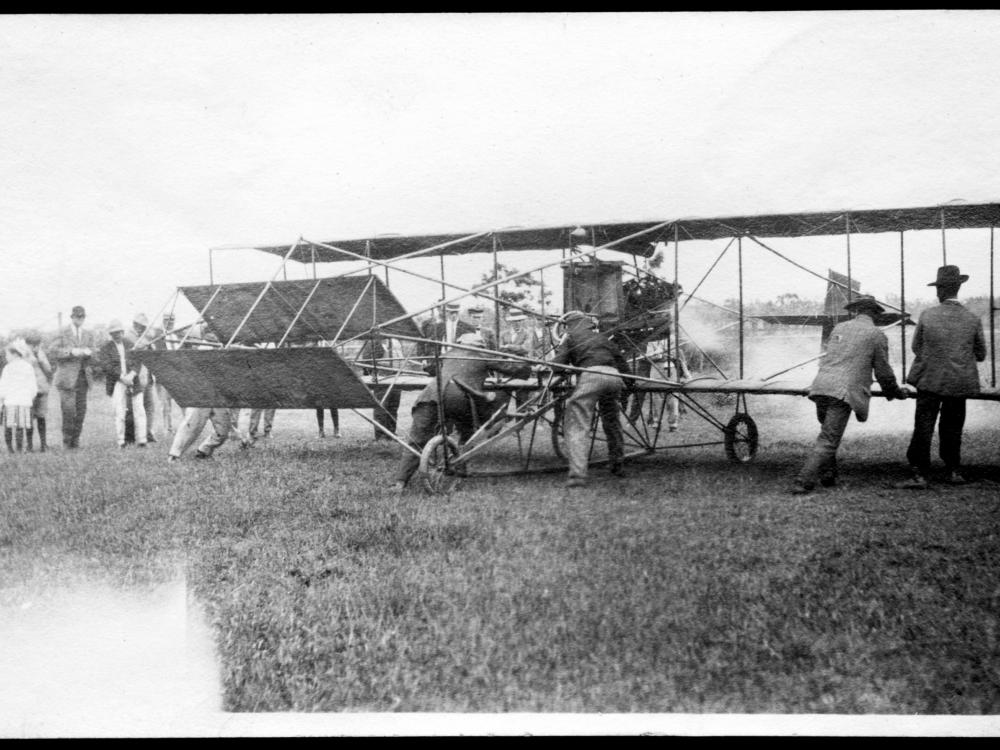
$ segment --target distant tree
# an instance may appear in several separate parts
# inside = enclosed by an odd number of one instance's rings
[[[514,304],[540,311],[543,298],[542,285],[538,278],[529,274],[499,285],[493,288],[492,296],[497,296],[501,301],[501,305],[505,302]],[[495,274],[492,269],[481,277],[478,285],[486,284],[519,273],[519,269],[498,263]],[[547,287],[544,291],[544,305],[547,311],[551,308],[552,289]],[[485,304],[488,319],[492,317],[492,304]]]

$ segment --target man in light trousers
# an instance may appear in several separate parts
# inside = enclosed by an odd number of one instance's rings
[[[628,365],[619,347],[605,335],[597,330],[594,319],[582,312],[573,310],[563,315],[560,321],[566,328],[566,333],[552,360],[554,364],[566,364],[584,370],[579,375],[576,387],[566,401],[564,432],[569,462],[567,487],[582,487],[586,485],[590,450],[590,430],[595,409],[599,411],[608,446],[608,455],[612,474],[622,477],[624,446],[619,419],[621,394],[625,384],[619,374],[629,374]]]

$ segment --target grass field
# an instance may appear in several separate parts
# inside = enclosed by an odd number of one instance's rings
[[[398,498],[385,490],[398,450],[370,440],[371,428],[354,415],[342,414],[344,438],[317,440],[312,412],[278,412],[272,442],[245,452],[226,444],[211,461],[167,462],[164,440],[144,451],[115,448],[107,400],[94,394],[80,451],[0,457],[0,611],[16,611],[18,602],[47,589],[96,580],[124,589],[138,589],[171,578],[180,566],[215,635],[226,711],[668,712],[975,714],[1000,712],[1000,479],[996,404],[971,405],[965,455],[974,484],[912,492],[891,489],[902,474],[913,404],[875,403],[870,425],[850,424],[841,454],[842,486],[799,498],[785,492],[817,428],[806,400],[787,397],[750,401],[762,435],[757,461],[744,467],[726,463],[721,446],[670,452],[630,464],[623,480],[596,469],[589,488],[568,493],[559,474],[465,481],[450,497],[427,496],[414,489]],[[688,415],[678,436],[695,437],[706,429]],[[58,441],[57,406],[49,429]]]

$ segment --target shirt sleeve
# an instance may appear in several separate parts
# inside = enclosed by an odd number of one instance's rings
[[[883,392],[888,393],[897,391],[899,387],[897,380],[889,362],[888,355],[888,340],[884,333],[879,331],[875,343],[873,355],[873,369],[877,380]]]
[[[973,350],[977,362],[981,362],[985,360],[986,356],[986,346],[982,321],[978,319],[976,321],[976,326]]]

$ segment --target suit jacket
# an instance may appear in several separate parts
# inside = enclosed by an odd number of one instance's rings
[[[115,342],[110,340],[101,347],[99,354],[101,366],[105,376],[105,383],[107,395],[112,396],[115,386],[122,374],[120,357]],[[139,374],[141,366],[137,356],[137,351],[128,339],[122,341],[125,352],[126,372],[136,373],[133,387],[137,393],[143,389],[146,384],[140,381]]]
[[[80,342],[77,343],[74,331],[74,326],[71,324],[61,329],[51,348],[52,357],[57,365],[53,383],[58,388],[66,390],[75,389],[79,373],[83,370],[89,387],[93,384],[94,376],[93,368],[96,364],[99,344],[97,336],[94,332],[88,329],[80,329]],[[71,354],[72,348],[89,348],[93,354],[88,357],[79,357]]]
[[[445,341],[447,329],[445,321],[437,320],[427,320],[421,328],[422,338],[437,341]],[[435,345],[427,342],[419,342],[417,349],[417,356],[426,357],[433,357],[435,352]],[[460,319],[457,321],[455,335],[456,340],[465,333],[473,333],[477,331],[475,327]]]
[[[468,398],[462,390],[454,384],[453,379],[457,378],[470,388],[481,390],[486,379],[491,371],[503,373],[516,377],[527,377],[530,373],[530,366],[519,362],[494,358],[472,352],[453,350],[442,356],[440,378],[445,415],[450,418],[463,418],[469,414]],[[436,382],[432,380],[419,395],[414,405],[427,402],[438,403],[438,387]]]
[[[832,330],[825,355],[821,362],[818,373],[809,389],[809,398],[822,395],[840,399],[849,405],[860,422],[866,421],[869,412],[870,392],[873,372],[884,392],[895,393],[898,389],[898,384],[888,361],[888,342],[884,333],[875,326],[873,320],[866,315],[859,315],[854,319],[840,323]]]
[[[534,331],[532,328],[525,327],[519,332],[509,329],[501,333],[500,346],[505,349],[509,349],[512,353],[529,358],[534,358],[539,356],[539,351],[538,341]]]
[[[922,390],[945,396],[955,397],[972,396],[980,392],[980,379],[976,363],[984,360],[986,355],[985,339],[981,320],[955,300],[947,300],[937,306],[924,311],[921,315],[912,342],[913,353],[917,354],[906,381]]]

